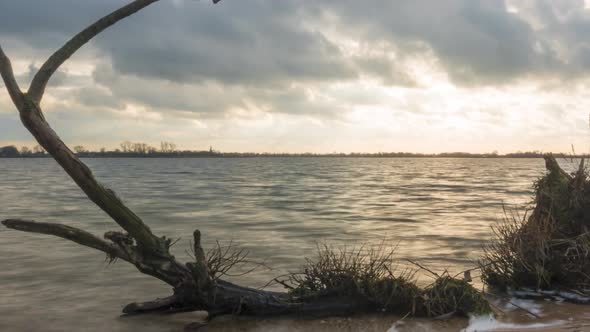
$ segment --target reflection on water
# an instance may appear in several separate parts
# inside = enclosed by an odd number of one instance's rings
[[[417,159],[256,158],[252,159],[96,159],[86,160],[101,181],[116,191],[150,226],[156,234],[182,238],[174,247],[176,256],[186,259],[192,232],[197,227],[203,232],[205,245],[212,245],[215,240],[233,240],[250,250],[252,258],[264,261],[275,270],[261,270],[239,280],[253,286],[263,285],[273,277],[295,269],[302,261],[302,257],[313,255],[316,241],[326,240],[337,246],[364,242],[377,243],[384,239],[392,246],[397,246],[398,257],[417,259],[435,269],[459,270],[470,266],[478,256],[482,242],[490,235],[489,226],[502,217],[502,204],[524,207],[531,197],[533,180],[545,172],[542,159]],[[155,279],[143,276],[124,262],[109,266],[100,253],[62,240],[0,229],[0,280],[2,284],[0,291],[0,330],[18,330],[39,329],[54,331],[87,329],[103,330],[106,323],[112,331],[129,331],[140,326],[146,330],[165,331],[182,325],[182,318],[143,320],[117,318],[122,306],[129,302],[168,295],[169,290]],[[118,228],[109,218],[84,197],[52,159],[0,159],[0,218],[21,218],[70,224],[98,234]]]

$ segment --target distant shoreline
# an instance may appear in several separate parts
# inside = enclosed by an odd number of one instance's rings
[[[254,152],[224,152],[214,149],[211,145],[208,150],[179,150],[174,143],[162,141],[159,149],[146,143],[125,141],[120,144],[120,148],[109,150],[102,148],[98,150],[91,150],[79,145],[73,146],[72,150],[78,157],[85,158],[242,158],[265,157],[274,158],[278,157],[289,158],[295,157],[335,158],[543,158],[545,152],[535,150],[523,151],[501,154],[496,151],[484,153],[474,153],[457,151],[436,153],[398,152],[360,152],[340,153],[336,152],[328,153],[320,153]],[[13,145],[0,147],[0,158],[42,158],[51,157],[39,144],[33,147],[23,146],[19,148]],[[573,151],[569,153],[552,153],[556,156],[574,158],[588,157],[588,154],[577,154]]]
[[[79,158],[164,158],[168,159],[177,158],[427,158],[432,159],[436,158],[440,159],[449,158],[478,159],[490,159],[543,158],[544,153],[522,153],[500,154],[480,154],[458,153],[425,154],[403,153],[370,153],[330,154],[315,154],[249,153],[186,152],[164,153],[148,153],[144,154],[128,153],[107,153],[84,152],[76,154]],[[36,154],[6,156],[0,155],[0,158],[13,159],[52,158],[50,155],[43,153],[34,153]],[[588,158],[588,155],[568,155],[561,153],[554,153],[554,155],[566,158]]]

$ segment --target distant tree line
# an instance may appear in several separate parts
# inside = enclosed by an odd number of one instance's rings
[[[176,144],[169,142],[161,142],[159,148],[153,147],[146,143],[125,141],[120,144],[119,147],[113,150],[106,150],[106,148],[101,148],[97,151],[92,151],[81,145],[74,146],[73,150],[78,156],[94,158],[103,157],[133,157],[137,158],[148,157],[164,157],[168,158],[181,157],[228,157],[232,158],[249,157],[340,157],[385,158],[542,158],[544,152],[536,151],[519,152],[504,154],[499,154],[498,152],[486,153],[449,152],[434,154],[430,154],[403,152],[355,153],[331,153],[327,154],[305,153],[259,153],[237,152],[222,152],[216,151],[211,147],[207,150],[198,151],[190,150],[178,150]],[[41,146],[37,145],[31,148],[24,146],[18,148],[15,146],[10,146],[0,147],[0,157],[8,158],[49,157]],[[570,155],[567,157],[588,157],[580,155]]]
[[[0,157],[32,157],[45,156],[45,150],[39,145],[37,145],[30,149],[28,146],[23,146],[19,149],[15,146],[10,146],[0,147]]]
[[[146,143],[125,141],[119,144],[119,148],[112,150],[108,150],[105,148],[101,148],[97,151],[91,150],[82,145],[75,145],[72,149],[77,156],[84,157],[204,157],[221,156],[222,154],[212,149],[200,151],[186,150],[182,151],[177,149],[176,144],[164,141],[160,143],[160,147],[157,148]],[[12,158],[19,157],[50,157],[40,145],[30,148],[26,146],[19,147],[11,146],[0,147],[0,157]]]

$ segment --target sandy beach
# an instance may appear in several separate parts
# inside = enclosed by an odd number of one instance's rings
[[[296,318],[280,318],[258,319],[239,318],[228,316],[219,317],[195,331],[228,332],[239,331],[264,332],[302,331],[343,332],[355,332],[359,331],[376,332],[466,332],[493,331],[501,332],[516,331],[573,332],[590,331],[590,313],[587,306],[552,302],[511,299],[506,301],[496,301],[495,318],[490,317],[454,318],[437,320],[429,319],[402,318],[393,316],[366,315],[347,317],[313,318],[302,319]],[[120,320],[141,322],[148,325],[157,324],[167,328],[171,331],[182,331],[186,325],[196,322],[202,321],[205,317],[203,313],[188,313],[172,316],[132,317],[121,317]],[[508,301],[517,304],[521,309],[511,306]]]

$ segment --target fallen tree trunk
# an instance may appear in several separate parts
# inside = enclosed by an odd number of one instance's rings
[[[21,91],[15,79],[9,59],[0,46],[0,72],[13,102],[19,112],[22,122],[40,144],[60,165],[89,198],[126,231],[106,233],[103,240],[85,231],[68,226],[62,225],[20,220],[5,220],[1,223],[11,229],[57,236],[105,252],[110,260],[121,259],[135,265],[140,272],[156,277],[173,287],[173,295],[169,298],[138,304],[132,304],[125,307],[125,313],[135,313],[165,310],[204,310],[226,313],[258,314],[271,312],[300,310],[300,306],[287,302],[286,295],[267,292],[242,287],[223,281],[212,282],[204,260],[203,250],[200,246],[200,233],[195,231],[195,245],[196,261],[185,264],[179,263],[170,252],[171,241],[164,237],[156,237],[147,225],[117,197],[113,190],[105,187],[96,180],[90,170],[67,146],[45,120],[40,105],[48,81],[58,68],[81,47],[98,34],[122,19],[159,0],[136,0],[97,21],[75,36],[49,58],[34,77],[27,94]]]
[[[141,303],[131,303],[124,307],[123,313],[129,315],[149,313],[172,313],[190,311],[207,311],[210,318],[225,314],[255,316],[302,315],[313,317],[340,316],[371,312],[404,314],[433,317],[452,314],[463,315],[488,313],[491,309],[483,296],[466,281],[452,278],[447,275],[440,275],[434,284],[422,290],[403,275],[394,276],[388,266],[392,264],[390,253],[364,252],[360,250],[342,251],[335,253],[326,248],[319,251],[319,261],[309,261],[303,273],[291,275],[292,287],[282,281],[292,292],[274,292],[240,286],[227,281],[215,278],[216,272],[208,270],[209,265],[200,245],[200,231],[194,232],[195,261],[184,264],[177,262],[173,256],[154,255],[139,250],[130,236],[119,232],[106,232],[103,240],[85,231],[66,225],[11,219],[2,221],[3,226],[16,230],[57,236],[104,252],[109,260],[121,259],[133,264],[143,273],[156,277],[172,286],[173,292],[171,296]]]
[[[384,263],[391,263],[389,256],[380,256],[365,266],[360,252],[353,255],[358,261],[351,260],[345,252],[340,258],[327,254],[328,260],[311,267],[321,274],[323,269],[331,279],[317,284],[323,277],[317,273],[302,279],[292,278],[300,284],[291,288],[299,294],[273,292],[245,287],[219,279],[219,266],[212,266],[201,247],[201,234],[197,229],[194,233],[194,262],[180,263],[170,252],[171,241],[165,237],[157,237],[144,222],[120,200],[114,192],[97,181],[90,170],[60,138],[45,119],[40,104],[47,84],[52,74],[81,47],[99,33],[124,18],[159,0],[136,0],[100,19],[75,36],[49,58],[34,77],[29,89],[25,94],[21,91],[15,79],[10,61],[0,46],[0,71],[6,87],[24,125],[41,145],[58,163],[87,196],[120,226],[125,232],[113,231],[104,234],[104,238],[100,238],[81,229],[59,224],[13,219],[1,221],[4,226],[15,230],[56,236],[104,252],[111,262],[120,259],[134,265],[141,272],[159,279],[172,287],[172,296],[146,302],[129,304],[122,310],[126,314],[137,314],[155,312],[171,312],[205,310],[212,316],[223,314],[248,315],[282,315],[286,314],[327,315],[347,315],[360,312],[379,311],[396,312],[400,307],[414,314],[437,315],[458,312],[466,314],[473,308],[478,312],[489,312],[489,305],[467,282],[448,277],[441,277],[432,287],[422,290],[400,277],[395,277]],[[334,267],[347,262],[355,262],[344,269]],[[225,264],[232,264],[240,260],[239,254]],[[445,303],[440,294],[449,297],[451,304]]]
[[[248,315],[276,315],[296,313],[314,315],[341,315],[370,310],[370,306],[365,302],[353,297],[334,297],[322,298],[314,302],[294,302],[290,295],[285,293],[267,291],[240,286],[223,280],[212,281],[203,278],[210,278],[210,274],[202,274],[199,261],[182,264],[176,261],[173,256],[157,254],[139,250],[131,237],[123,233],[107,232],[104,240],[77,228],[59,224],[9,219],[1,222],[8,228],[21,231],[57,236],[104,252],[110,260],[121,259],[135,265],[141,272],[158,278],[173,287],[173,296],[142,303],[132,303],[124,307],[123,314],[134,314],[160,312],[171,312],[205,310],[214,315],[225,314]],[[200,248],[200,239],[195,235],[195,246]]]
[[[214,314],[268,315],[296,313],[331,314],[345,314],[369,309],[367,304],[357,299],[344,297],[324,298],[315,302],[297,303],[286,293],[271,292],[244,287],[222,280],[215,280],[208,270],[203,249],[200,244],[200,231],[194,233],[195,261],[184,264],[177,261],[170,252],[171,240],[154,235],[148,226],[118,198],[115,192],[96,181],[91,171],[67,146],[45,120],[40,104],[48,81],[61,65],[80,48],[98,34],[122,19],[159,0],[136,0],[97,21],[75,36],[49,58],[35,75],[28,91],[23,94],[15,79],[10,61],[0,46],[0,72],[10,96],[20,115],[21,121],[45,150],[52,156],[88,197],[118,224],[126,232],[107,232],[102,239],[83,230],[64,225],[12,219],[1,221],[4,226],[16,230],[57,236],[106,253],[109,260],[121,259],[134,265],[141,272],[159,279],[171,286],[174,294],[169,297],[142,303],[133,303],[126,306],[122,312],[129,314],[194,310],[204,310]]]
[[[213,315],[226,314],[264,316],[269,315],[298,314],[319,315],[343,315],[373,310],[369,304],[358,298],[342,296],[323,297],[311,302],[297,302],[288,293],[272,292],[240,286],[223,280],[203,280],[199,262],[180,263],[171,255],[164,256],[140,250],[129,235],[117,232],[107,232],[103,240],[83,230],[60,224],[10,219],[1,222],[8,228],[21,231],[57,236],[104,252],[110,260],[121,259],[135,265],[141,272],[156,277],[173,287],[173,296],[142,303],[132,303],[124,307],[123,314],[136,314],[158,312],[172,312],[204,310]],[[199,239],[195,237],[195,245],[200,247]],[[210,274],[205,274],[206,278],[211,278]]]

